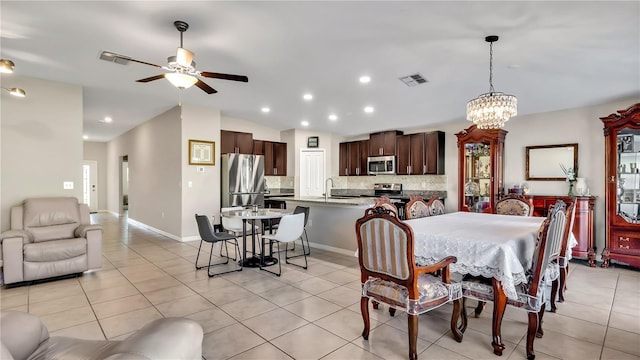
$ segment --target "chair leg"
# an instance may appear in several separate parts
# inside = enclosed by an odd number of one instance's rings
[[[198,251],[196,259],[195,264],[194,264],[196,269],[199,269],[198,265],[196,264],[198,264],[199,256],[201,249],[203,241],[201,240],[200,244],[199,245]],[[212,245],[213,247],[213,244]]]
[[[458,326],[458,319],[462,319],[462,312],[464,312],[463,303],[463,298],[459,298],[461,299],[454,300],[454,308],[452,313],[451,324],[451,330],[455,340],[458,342],[461,342],[463,338],[463,331],[464,333],[463,327],[462,320]],[[464,327],[466,330],[466,323]],[[465,319],[466,321],[466,316]]]
[[[556,304],[556,299],[558,292],[558,288],[560,280],[556,279],[552,281],[551,291],[550,300],[550,312],[551,312],[555,313],[557,309]],[[547,304],[543,304],[544,307]]]
[[[559,285],[558,302],[564,302],[564,292],[566,289],[566,277],[568,270],[568,263],[566,268],[560,268],[560,276],[559,281],[560,279]]]
[[[304,244],[304,241],[301,236],[300,238],[302,245],[302,254],[300,255],[288,257],[288,243],[285,247],[285,263],[293,265],[307,270],[308,266],[306,252]],[[303,256],[304,258],[304,266],[302,265],[293,263],[288,261],[289,259],[294,258],[299,256]]]
[[[537,314],[538,315],[537,318],[538,319],[537,326],[536,337],[541,338],[542,338],[544,333],[542,327],[543,317],[545,310],[545,306],[542,306],[540,310]]]
[[[261,259],[259,263],[259,269],[273,274],[277,276],[281,276],[282,270],[281,264],[280,247],[280,242],[278,241],[274,241],[277,243],[278,247],[278,252],[277,250],[278,256],[278,264],[279,270],[277,273],[266,268],[262,266],[264,259],[264,252],[261,253]],[[263,250],[265,247],[264,238],[262,238],[262,244]],[[270,247],[271,245],[271,240],[269,240],[270,242]]]
[[[302,237],[301,235],[301,240],[303,247],[303,254],[293,255],[294,256],[289,256],[288,259],[299,257],[304,255],[309,256],[310,254],[310,247],[307,233],[305,227],[304,232]],[[295,251],[295,241],[291,243],[293,244],[292,248],[288,248],[288,242],[287,244],[286,251]],[[305,251],[304,242],[305,244],[305,237],[307,246]]]
[[[307,256],[310,255],[310,248],[308,236],[306,229],[305,227],[304,232],[304,237],[306,238],[307,248],[306,254]],[[303,240],[304,242],[304,239]]]
[[[418,324],[418,315],[408,315],[408,319],[409,341],[409,360],[417,360],[418,357],[416,348],[417,346]]]
[[[236,269],[226,271],[217,273],[211,273],[211,268],[222,265],[227,265],[229,262],[229,257],[226,257],[226,261],[212,264],[212,256],[214,244],[213,242],[211,245],[209,260],[208,265],[204,266],[198,266],[198,262],[200,250],[201,249],[202,241],[201,242],[195,264],[196,269],[200,269],[207,268],[207,273],[210,278],[215,276],[233,272],[242,271],[242,266],[240,266]],[[239,250],[239,246],[236,238],[235,243],[235,247]],[[227,242],[225,241],[225,247]]]
[[[392,307],[389,307],[389,313],[391,317],[394,317],[396,312],[396,309]]]
[[[478,301],[477,307],[475,308],[474,315],[477,319],[479,317],[482,312],[484,308],[485,302],[483,301]]]
[[[538,325],[538,321],[539,321],[537,312],[528,312],[528,327],[526,345],[527,360],[531,360],[535,359],[535,354],[533,348],[533,343],[535,339],[537,331]],[[544,309],[544,304],[543,307]]]
[[[363,319],[364,327],[362,334],[362,337],[366,340],[368,340],[370,328],[370,323],[369,312],[368,303],[369,299],[370,298],[362,296],[361,299],[360,305],[361,309],[361,314]]]

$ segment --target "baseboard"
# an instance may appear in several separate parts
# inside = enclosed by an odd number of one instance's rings
[[[182,242],[183,240],[179,237],[173,234],[164,231],[153,227],[146,224],[138,221],[129,217],[127,222],[143,227],[165,236],[174,240]]]
[[[339,253],[345,255],[354,256],[355,254],[355,250],[351,250],[340,248],[329,246],[327,245],[310,242],[308,246],[322,250],[324,250]]]

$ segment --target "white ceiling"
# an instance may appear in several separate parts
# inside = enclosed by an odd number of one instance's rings
[[[84,131],[93,141],[106,141],[182,102],[217,108],[226,116],[245,119],[280,129],[300,128],[302,119],[310,122],[309,129],[354,136],[380,130],[420,128],[464,119],[466,102],[489,89],[489,47],[483,37],[494,34],[501,36],[494,46],[494,89],[518,96],[520,115],[601,104],[607,102],[640,97],[640,2],[584,1],[488,2],[484,1],[362,2],[138,1],[2,1],[0,5],[1,27],[0,56],[14,61],[19,75],[83,85]],[[97,59],[103,49],[164,66],[179,45],[179,32],[173,27],[173,20],[184,20],[191,26],[184,36],[184,47],[194,52],[198,70],[247,75],[249,83],[210,79],[202,79],[220,93],[209,95],[195,87],[180,92],[163,79],[145,84],[133,81],[160,73],[157,68],[131,62],[125,66]],[[430,82],[409,88],[397,78],[419,72]],[[357,79],[364,74],[372,76],[371,84],[361,85]],[[315,98],[308,103],[301,99],[304,92],[311,92]],[[365,104],[376,107],[373,115],[362,112]],[[340,116],[335,123],[326,118],[331,112]],[[107,115],[115,120],[111,125],[100,122]],[[259,109],[269,105],[271,112],[265,115]]]

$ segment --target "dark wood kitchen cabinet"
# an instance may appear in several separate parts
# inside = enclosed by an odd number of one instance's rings
[[[270,176],[287,176],[287,144],[279,142],[263,141],[263,146],[264,148],[263,153],[265,157],[265,175]]]
[[[369,143],[369,156],[389,156],[396,155],[396,144],[397,136],[403,135],[403,132],[393,130],[395,131],[389,131],[374,133],[370,134]]]
[[[440,175],[444,174],[444,143],[445,139],[444,132],[438,131],[403,135],[397,137],[396,153],[397,159],[397,174],[402,175],[422,175],[426,174],[433,175]]]
[[[221,135],[220,148],[221,154],[231,153],[248,154],[253,154],[253,137],[252,133],[248,133],[240,132],[233,131],[221,130]]]
[[[344,142],[339,144],[339,176],[356,176],[367,175],[367,160],[369,152],[369,140],[362,140],[358,141]]]

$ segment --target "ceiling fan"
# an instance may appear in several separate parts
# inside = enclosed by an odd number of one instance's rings
[[[127,56],[105,51],[101,53],[100,58],[104,60],[125,64],[129,61],[131,61],[164,69],[169,72],[137,80],[137,82],[145,83],[160,79],[165,78],[174,86],[181,89],[185,89],[194,85],[209,94],[218,92],[196,76],[236,81],[248,82],[248,76],[200,71],[195,70],[196,63],[193,60],[194,56],[193,52],[183,47],[183,33],[188,29],[189,25],[183,21],[175,21],[174,25],[180,33],[180,47],[178,47],[176,56],[167,57],[167,65],[162,66],[152,63],[131,58]]]

